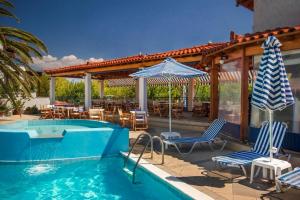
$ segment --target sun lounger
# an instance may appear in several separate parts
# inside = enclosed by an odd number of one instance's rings
[[[251,164],[253,160],[262,157],[268,157],[269,155],[269,122],[264,122],[261,128],[257,139],[255,143],[254,148],[249,151],[241,151],[232,153],[224,156],[220,156],[214,157],[211,159],[221,166],[236,167],[237,167],[242,169],[245,175],[246,176],[247,176],[246,172],[245,167],[246,166]],[[287,126],[285,123],[279,122],[274,122],[273,125],[273,145],[277,150],[276,154],[275,152],[275,157],[278,156],[279,151],[282,145],[283,140],[286,132]]]
[[[164,139],[163,141],[166,145],[170,145],[175,147],[180,154],[185,155],[190,154],[193,150],[197,144],[206,143],[208,143],[213,151],[213,147],[211,145],[214,141],[219,133],[226,122],[225,120],[221,119],[217,119],[215,120],[214,120],[205,132],[199,137],[188,137],[173,139]],[[178,146],[182,144],[192,144],[192,145],[191,149],[187,152],[182,152],[179,148]],[[227,142],[225,140],[224,143],[221,149],[221,151],[223,150]]]
[[[300,167],[297,167],[292,171],[282,175],[277,178],[276,183],[276,184],[278,191],[280,190],[282,186],[284,186],[291,187],[296,189],[300,189]]]

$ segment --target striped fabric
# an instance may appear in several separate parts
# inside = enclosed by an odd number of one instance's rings
[[[296,168],[292,171],[282,175],[277,179],[281,185],[291,186],[292,187],[298,189],[300,189],[300,168]]]
[[[219,118],[219,119],[214,120],[205,132],[199,137],[190,137],[180,138],[176,139],[168,140],[168,144],[181,143],[192,143],[199,142],[197,143],[205,142],[209,142],[215,139],[220,132],[225,123],[227,122],[223,119]]]
[[[269,154],[269,122],[264,122],[261,128],[260,133],[253,148],[253,151],[259,154],[265,155],[268,156]],[[286,124],[285,124],[281,122],[276,122],[276,121],[272,123],[273,133],[273,147],[277,148],[278,151],[281,147],[285,134],[287,128]]]
[[[259,135],[257,139],[253,149],[249,151],[244,151],[236,152],[223,156],[213,157],[212,160],[223,166],[230,166],[237,167],[251,164],[253,160],[261,157],[265,157],[269,156],[269,133],[268,135],[269,127],[269,122],[264,122],[260,130]],[[274,136],[273,141],[273,147],[277,147],[277,154],[281,147],[285,134],[287,128],[286,124],[285,124],[281,122],[274,122],[273,125]]]
[[[136,85],[136,80],[133,78],[124,78],[120,79],[108,79],[107,82],[109,87],[131,87]],[[237,72],[219,72],[219,81],[223,83],[229,83],[236,82],[240,81],[240,72],[235,71]],[[164,85],[167,86],[168,84],[168,78],[164,78],[160,77],[162,78],[147,78],[147,85],[152,86],[160,85]],[[203,85],[210,85],[210,77],[209,73],[199,77],[193,78],[196,80],[196,84]],[[187,85],[189,82],[189,78],[185,78],[173,77],[171,81],[173,86],[174,85]],[[249,81],[250,83],[255,79],[256,75],[256,71],[252,70],[249,70]],[[229,75],[225,75],[225,73],[233,73],[236,74],[231,76]]]
[[[176,61],[175,59],[168,57],[170,58],[167,58],[162,62],[151,67],[146,68],[134,73],[129,75],[129,76],[134,77],[138,77],[151,78],[151,77],[155,78],[159,78],[161,77],[166,78],[173,77],[190,78],[202,76],[207,74],[206,72],[193,68]]]
[[[252,99],[252,104],[263,110],[281,110],[294,103],[294,99],[292,93],[287,76],[282,57],[280,50],[281,43],[279,41],[275,36],[269,36],[262,46],[264,48],[264,52],[261,60],[260,65],[255,83],[253,90]]]

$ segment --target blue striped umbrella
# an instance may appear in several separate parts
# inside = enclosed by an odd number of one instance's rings
[[[167,78],[168,80],[169,92],[169,132],[172,132],[171,123],[171,108],[172,110],[171,101],[171,82],[172,78],[176,77],[187,78],[192,78],[194,77],[206,75],[207,73],[200,70],[196,69],[193,68],[178,62],[175,59],[171,58],[166,58],[164,61],[158,64],[151,67],[146,68],[139,71],[129,75],[133,77],[155,78]]]
[[[281,44],[278,39],[274,36],[269,36],[264,42],[262,46],[264,50],[263,56],[262,56],[258,72],[257,78],[255,82],[252,95],[252,99],[251,103],[258,108],[269,112],[269,116],[270,124],[269,128],[270,136],[270,159],[272,159],[274,150],[273,149],[273,138],[272,129],[273,115],[273,111],[278,110],[282,110],[288,106],[293,104],[294,100],[293,96],[287,76],[281,53],[280,48]]]

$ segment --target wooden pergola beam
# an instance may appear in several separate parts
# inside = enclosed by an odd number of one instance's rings
[[[248,57],[247,58],[245,49],[242,49],[241,56],[241,60],[242,66],[240,70],[241,70],[241,106],[240,125],[240,140],[243,141],[246,139],[248,131],[249,113],[249,93],[248,89],[249,83],[248,76],[249,78],[248,71],[249,73],[250,58],[252,57]]]
[[[249,41],[235,44],[216,52],[206,55],[209,57],[213,57],[214,60],[217,65],[220,61],[220,57],[222,53],[225,53],[228,57],[228,59],[235,59],[240,57],[240,53],[239,50],[244,49],[245,49],[245,56],[249,57],[252,56],[262,55],[263,51],[261,47],[262,42],[267,38],[263,38],[253,41]],[[299,32],[293,32],[289,33],[276,36],[280,41],[282,45],[281,48],[282,51],[286,51],[291,50],[300,49],[300,36]]]
[[[219,92],[218,88],[219,84],[218,75],[219,70],[219,66],[215,64],[214,60],[212,60],[211,64],[210,79],[211,83],[210,84],[210,91],[211,95],[210,102],[211,102],[210,109],[210,114],[209,118],[211,122],[212,121],[218,117],[219,99],[218,96]]]
[[[104,67],[95,67],[90,69],[82,70],[75,70],[67,72],[58,73],[54,73],[50,74],[51,76],[56,77],[63,77],[78,76],[82,76],[86,73],[90,73],[93,74],[97,73],[114,72],[129,70],[137,70],[141,68],[148,67],[159,63],[164,60],[162,59],[158,59],[160,60],[151,61],[147,61],[136,63],[127,64],[121,65],[115,65]],[[193,56],[182,57],[174,58],[179,62],[185,63],[190,62],[198,62],[202,60],[202,55],[195,55]],[[129,76],[123,76],[125,77],[123,78],[127,77]]]

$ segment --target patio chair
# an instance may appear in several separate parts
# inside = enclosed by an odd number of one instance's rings
[[[49,108],[42,108],[41,111],[40,119],[52,119],[53,117],[53,113],[51,109]]]
[[[113,106],[112,110],[105,110],[104,113],[104,120],[112,122],[114,121],[116,112],[116,106]]]
[[[154,102],[153,103],[153,115],[157,115],[161,117],[162,117],[162,114],[160,109],[160,105]]]
[[[65,113],[65,109],[62,107],[57,107],[59,108],[54,108],[53,113],[53,118],[58,119],[65,119],[66,117]]]
[[[173,115],[175,119],[179,119],[183,117],[183,111],[184,109],[182,104],[176,104],[172,109],[172,115]]]
[[[79,114],[80,112],[80,117],[78,118],[83,119],[88,119],[89,117],[89,112],[87,111],[85,111],[84,107],[81,107],[81,105],[78,109]]]
[[[182,155],[187,155],[191,153],[197,144],[206,143],[208,143],[212,151],[213,149],[212,144],[215,140],[217,136],[220,132],[223,127],[226,123],[227,122],[223,119],[219,119],[221,118],[214,120],[208,128],[204,132],[200,137],[187,137],[175,139],[163,139],[163,141],[166,145],[170,145],[175,147],[178,152]],[[192,146],[188,152],[183,152],[179,149],[178,145],[182,145],[180,144],[192,144]],[[224,143],[221,149],[222,152],[224,148],[227,142],[228,141],[224,140]]]
[[[131,119],[131,114],[127,113],[123,113],[122,109],[118,109],[119,118],[121,126],[123,127],[127,124],[125,123],[129,123]]]
[[[93,108],[95,109],[89,109],[89,119],[96,120],[101,120],[102,118],[101,113],[101,109],[97,109]]]
[[[80,115],[79,108],[72,108],[74,109],[70,110],[70,118],[73,119],[80,119]]]
[[[169,107],[168,103],[160,103],[159,105],[161,116],[162,117],[168,117],[169,115]]]
[[[135,111],[132,116],[132,120],[133,130],[136,131],[137,129],[141,129],[143,130],[148,129],[148,125],[147,114],[145,111]]]
[[[245,167],[251,165],[252,161],[255,159],[262,157],[268,157],[269,155],[269,122],[263,122],[262,126],[259,133],[258,137],[253,148],[249,151],[244,151],[234,152],[230,154],[222,156],[213,157],[212,160],[218,164],[219,166],[236,167],[241,168],[245,176],[247,176],[247,175]],[[273,146],[277,149],[275,155],[274,153],[275,158],[279,156],[279,151],[281,148],[284,137],[286,132],[287,126],[285,123],[281,122],[273,122]]]
[[[284,174],[278,177],[277,176],[276,182],[276,186],[278,190],[276,191],[280,191],[282,187],[283,186],[292,187],[290,188],[300,189],[300,167],[296,167],[294,170]]]

